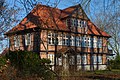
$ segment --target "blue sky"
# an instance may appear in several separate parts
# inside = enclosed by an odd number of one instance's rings
[[[89,8],[90,10],[91,11],[86,11],[87,14],[90,19],[91,16],[94,20],[94,18],[95,13],[101,12],[105,12],[104,11],[103,7],[106,6],[107,7],[109,5],[110,1],[111,0],[91,0],[91,3],[89,7],[91,8]],[[82,0],[60,0],[60,2],[57,7],[61,9],[63,9],[67,7],[75,5],[81,3],[80,1]],[[24,10],[22,11],[18,14],[18,17],[21,21],[23,17],[24,18],[27,14],[26,15]],[[15,0],[6,0],[10,7],[13,6]],[[4,44],[3,48],[4,47],[9,43],[7,42],[6,41],[6,40],[2,42]],[[59,1],[57,0],[50,0],[50,3],[51,4],[53,5],[55,1]],[[42,3],[42,4],[46,4],[46,1],[49,1],[49,0],[41,0]],[[18,4],[16,5],[21,7],[23,5]],[[1,46],[0,47],[0,51],[3,50]],[[103,4],[104,2],[105,1],[106,4],[105,5]],[[36,0],[39,1],[40,1],[40,0]],[[86,9],[85,7],[84,9]]]
[[[71,6],[81,3],[79,0],[61,0],[57,6],[59,9],[63,9],[68,7]],[[7,44],[8,46],[8,42],[9,41],[5,40],[1,42],[0,43],[1,44],[3,44],[3,46],[0,45],[0,51],[4,49],[6,46]],[[27,15],[27,13],[26,15],[24,10],[18,14],[18,18],[21,20]],[[6,0],[10,8],[11,7],[14,5],[14,0],[8,1],[10,0]],[[59,0],[50,0],[50,1],[49,4],[50,6],[51,4],[54,5],[54,2]],[[43,4],[47,5],[46,4],[46,1],[49,1],[49,0],[43,0],[42,3]],[[16,5],[21,7],[23,5],[21,5],[17,3],[18,4]],[[93,10],[95,9],[91,9]],[[93,12],[95,11],[91,11]],[[39,1],[40,1],[41,0],[39,0]],[[95,0],[95,1],[96,1],[97,0]],[[21,14],[22,14],[22,15],[21,16]],[[14,23],[14,25],[15,25],[15,24]]]

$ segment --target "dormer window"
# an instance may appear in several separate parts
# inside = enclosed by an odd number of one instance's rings
[[[66,19],[66,26],[78,27],[83,28],[83,27],[87,27],[87,22],[84,20],[74,18],[68,19],[70,18]]]

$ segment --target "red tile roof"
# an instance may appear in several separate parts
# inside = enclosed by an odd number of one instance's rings
[[[70,31],[66,25],[65,21],[64,21],[60,19],[65,18],[72,14],[75,9],[78,8],[78,5],[76,6],[69,7],[63,10],[57,9],[59,8],[54,8],[47,6],[38,4],[23,20],[16,26],[14,27],[5,34],[13,33],[12,32],[26,29],[35,28],[35,27],[46,28],[60,30],[66,31]],[[102,31],[95,26],[89,19],[88,22],[88,34],[91,34],[103,36],[109,37],[111,36],[106,33],[107,32]]]

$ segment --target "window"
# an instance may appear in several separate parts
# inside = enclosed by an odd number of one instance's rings
[[[96,48],[97,46],[97,42],[96,38],[93,38],[93,47]]]
[[[78,20],[73,18],[73,19],[70,20],[71,24],[71,26],[77,27],[78,25]]]
[[[58,34],[58,45],[62,45],[62,34]]]
[[[87,38],[88,37],[84,36],[84,47],[87,47]]]
[[[98,38],[98,40],[97,44],[99,48],[102,48],[102,39]]]
[[[87,62],[86,55],[85,53],[82,57],[83,64],[86,64]]]
[[[71,36],[70,41],[70,45],[73,46],[75,45],[75,40],[74,36]]]
[[[83,37],[82,38],[82,47],[86,47],[87,45],[87,37],[85,36]]]
[[[25,43],[26,45],[30,45],[31,43],[31,34],[29,33],[25,35]]]
[[[81,20],[78,20],[78,27],[81,27]]]
[[[59,57],[58,60],[58,65],[62,65],[62,57]]]
[[[48,35],[48,44],[53,45],[55,44],[55,33],[49,32]]]
[[[96,64],[97,62],[97,56],[95,55],[91,57],[93,58],[93,64]]]
[[[70,19],[66,19],[66,26],[69,26],[70,24]]]
[[[20,45],[20,36],[18,35],[14,37],[14,43],[15,47],[19,47]]]
[[[102,64],[102,56],[98,56],[98,64]]]
[[[83,27],[87,27],[87,22],[85,21],[83,21],[82,25],[83,23]]]
[[[63,45],[68,45],[68,38],[67,34],[63,34]]]
[[[77,65],[81,64],[81,56],[79,55],[77,55]]]
[[[74,56],[70,56],[70,60],[69,61],[70,65],[74,65],[75,61],[75,60]]]
[[[54,65],[54,54],[48,54],[48,60],[49,58],[51,62],[50,65]]]
[[[88,47],[91,47],[91,40],[89,36],[88,39],[88,44],[87,42]]]
[[[81,37],[79,36],[77,37],[76,38],[76,46],[81,46]]]
[[[70,20],[71,26],[74,26],[74,19],[72,19]]]

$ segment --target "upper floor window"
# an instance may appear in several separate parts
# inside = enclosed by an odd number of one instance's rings
[[[83,27],[87,27],[87,22],[83,20],[78,20],[78,27],[82,28]]]
[[[81,36],[77,36],[79,37],[76,37],[76,46],[81,46]]]
[[[102,39],[100,38],[98,38],[97,44],[100,49],[102,46]]]
[[[96,48],[97,46],[97,39],[95,38],[93,38],[93,47]]]
[[[20,36],[18,35],[17,34],[14,38],[14,43],[15,47],[19,47],[20,45]]]
[[[74,36],[71,35],[70,41],[70,45],[73,46],[75,46],[75,40]]]
[[[64,45],[68,45],[69,44],[68,35],[67,34],[63,34],[63,38],[62,43]]]
[[[91,39],[92,38],[88,37],[88,41],[87,41],[88,43],[88,47],[91,47]]]
[[[82,38],[82,47],[87,47],[87,38],[88,37],[84,36]]]
[[[62,45],[62,34],[58,34],[58,45]]]
[[[31,43],[31,34],[29,33],[25,35],[25,43],[26,45],[30,45]]]
[[[49,32],[48,35],[48,44],[53,45],[55,44],[55,33]]]
[[[86,27],[87,27],[87,22],[84,20],[73,18],[69,19],[71,18],[67,19],[66,20],[66,25],[68,26],[81,27],[79,28]]]

